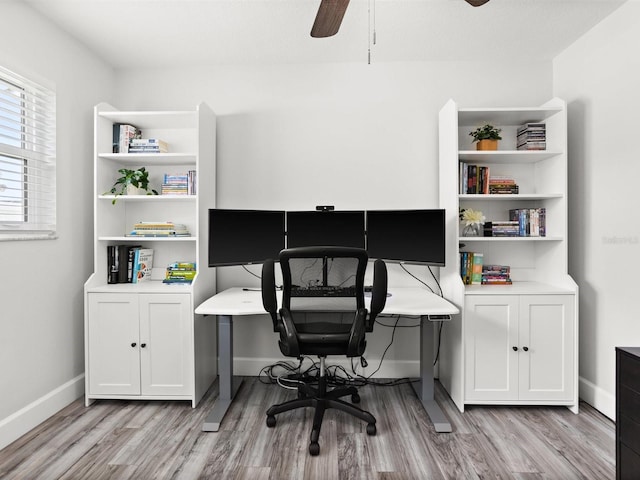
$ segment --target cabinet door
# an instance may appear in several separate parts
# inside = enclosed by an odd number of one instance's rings
[[[88,364],[86,368],[89,379],[89,394],[130,395],[139,395],[140,391],[138,297],[134,294],[89,293],[88,298]]]
[[[465,343],[465,400],[492,400],[501,401],[516,400],[518,396],[518,352],[512,348],[518,346],[518,297],[508,295],[466,296],[464,313]]]
[[[142,395],[187,395],[191,393],[193,381],[193,333],[192,309],[190,307],[190,294],[145,294],[140,296],[140,354],[142,385]]]
[[[575,326],[574,295],[525,295],[520,298],[520,354],[519,358],[520,380],[520,400],[572,400],[574,393],[575,367],[574,354]]]

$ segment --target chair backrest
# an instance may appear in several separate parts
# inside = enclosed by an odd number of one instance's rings
[[[319,246],[286,249],[280,252],[279,259],[282,271],[282,307],[290,312],[302,311],[343,312],[354,312],[365,307],[364,278],[368,260],[367,251],[358,248]],[[375,260],[373,286],[369,311],[365,321],[366,331],[372,332],[376,316],[385,308],[387,290],[387,272],[385,263],[381,260]],[[265,309],[272,317],[274,331],[279,331],[280,327],[275,283],[274,260],[269,260],[263,264],[262,279],[262,298]]]
[[[282,307],[292,311],[300,309],[306,310],[316,307],[320,309],[342,309],[346,311],[353,311],[365,307],[364,294],[364,279],[368,258],[366,251],[362,249],[343,247],[301,247],[283,250],[279,257],[283,280]]]

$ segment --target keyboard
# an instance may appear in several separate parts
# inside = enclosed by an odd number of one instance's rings
[[[295,287],[291,289],[291,297],[353,297],[356,295],[356,291],[355,287],[321,287],[306,287],[308,288]]]

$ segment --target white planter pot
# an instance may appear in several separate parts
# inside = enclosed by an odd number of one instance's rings
[[[126,190],[126,194],[129,195],[142,195],[146,194],[145,190],[134,186],[132,185],[127,185]]]

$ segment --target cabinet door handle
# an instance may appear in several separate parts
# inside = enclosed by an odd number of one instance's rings
[[[131,345],[131,347],[136,347],[137,343],[136,342],[132,342]]]
[[[512,347],[513,351],[518,351],[518,347],[516,346],[514,346]]]
[[[145,348],[147,345],[146,343],[141,343],[141,348]]]
[[[523,349],[525,352],[529,350],[529,348],[525,346],[524,348],[523,346]]]

